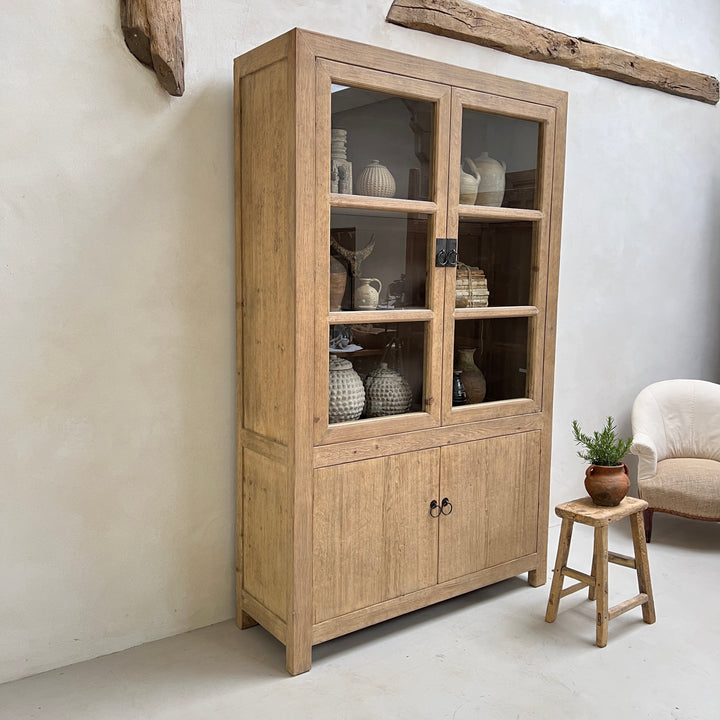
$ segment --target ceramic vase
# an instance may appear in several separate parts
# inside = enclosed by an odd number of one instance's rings
[[[506,164],[489,157],[488,152],[484,152],[477,158],[475,158],[474,163],[479,174],[480,178],[475,204],[478,205],[500,207],[504,198]]]
[[[353,368],[352,363],[348,360],[331,355],[329,362],[329,423],[345,422],[358,419],[362,413],[365,403],[365,392],[362,380],[358,374]]]
[[[463,162],[469,168],[470,172],[464,172],[462,163],[460,168],[459,201],[462,204],[475,205],[476,198],[481,177],[472,159],[466,157]]]
[[[476,349],[471,347],[462,347],[457,349],[456,356],[455,369],[462,371],[462,381],[467,397],[467,403],[479,403],[484,400],[486,393],[486,380],[484,375],[474,362],[474,354]]]
[[[340,261],[334,257],[330,257],[330,285],[329,294],[330,312],[336,312],[341,310],[341,306],[347,283],[347,273],[346,269]]]
[[[463,405],[467,403],[467,396],[461,377],[463,371],[457,370],[453,370],[452,391],[452,406]]]
[[[380,280],[376,278],[356,278],[356,287],[353,298],[355,310],[374,310],[378,307],[380,293],[382,289],[382,284]],[[377,291],[373,285],[372,284],[377,284]]]
[[[355,188],[357,194],[361,195],[381,197],[394,197],[396,189],[396,184],[392,175],[388,169],[377,160],[372,160],[370,164],[363,169],[357,179]]]
[[[334,129],[331,130],[331,192],[346,194],[352,194],[352,163],[347,160],[346,153],[347,130],[341,129]]]
[[[412,397],[411,389],[404,377],[394,370],[390,369],[386,362],[381,362],[379,366],[367,376],[365,382],[366,404],[366,414],[370,417],[375,417],[405,413],[410,409]]]
[[[623,464],[615,466],[608,466],[592,465],[587,468],[585,476],[585,488],[596,506],[613,507],[619,505],[628,492],[630,485],[627,465]]]

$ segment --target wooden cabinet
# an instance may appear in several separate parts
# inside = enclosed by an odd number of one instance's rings
[[[564,93],[294,29],[235,60],[238,407],[237,574],[238,622],[244,627],[258,622],[287,646],[287,668],[293,675],[309,669],[313,644],[527,571],[531,586],[545,583],[555,322],[566,108]],[[461,272],[472,292],[456,292]],[[355,406],[342,388],[355,382]]]

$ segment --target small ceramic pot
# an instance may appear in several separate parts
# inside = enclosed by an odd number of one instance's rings
[[[480,178],[475,204],[478,205],[500,207],[504,198],[506,164],[489,157],[488,152],[483,152],[479,157],[475,158],[474,163],[481,177]]]
[[[459,201],[462,204],[475,205],[476,198],[481,177],[472,159],[466,157],[463,162],[471,172],[465,172],[462,163],[460,170]]]
[[[361,195],[381,197],[394,197],[396,189],[396,184],[392,175],[388,169],[377,160],[372,160],[370,164],[364,168],[358,177],[356,182],[355,189],[357,194]]]
[[[619,505],[629,491],[630,484],[627,464],[613,466],[590,465],[587,469],[585,476],[585,488],[595,505],[606,507],[613,507]]]
[[[378,307],[380,293],[382,289],[382,284],[380,280],[376,278],[357,278],[357,285],[353,296],[355,310],[374,310]],[[373,283],[377,284],[377,290],[373,287]]]

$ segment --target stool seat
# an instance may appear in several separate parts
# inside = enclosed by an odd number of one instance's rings
[[[629,497],[625,497],[618,506],[608,507],[595,505],[590,497],[585,497],[560,504],[555,509],[555,514],[562,518],[569,518],[577,522],[594,527],[606,526],[647,508],[648,504],[645,500]]]
[[[656,620],[643,523],[643,511],[649,506],[645,500],[628,497],[624,498],[619,505],[612,507],[596,506],[588,496],[556,506],[555,511],[562,521],[557,555],[545,620],[551,624],[557,617],[560,599],[584,587],[588,587],[588,599],[596,601],[597,616],[596,643],[598,647],[606,647],[609,621],[633,608],[642,606],[643,621],[651,625]],[[567,563],[574,522],[594,527],[594,545],[591,574],[587,574],[568,567]],[[639,593],[633,597],[612,607],[608,607],[608,561],[636,570]],[[608,526],[627,517],[630,517],[635,557],[626,556],[608,550]],[[563,589],[565,576],[577,580],[575,584]]]

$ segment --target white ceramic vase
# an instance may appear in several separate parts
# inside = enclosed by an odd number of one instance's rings
[[[354,310],[375,310],[378,305],[382,284],[380,280],[376,278],[356,278],[357,285],[354,294]],[[373,283],[377,284],[377,290],[373,287]]]
[[[475,158],[474,163],[480,175],[480,179],[475,204],[478,205],[500,207],[502,204],[505,188],[505,181],[506,163],[498,161],[490,157],[487,152],[483,152],[478,158]]]
[[[477,170],[477,168],[471,158],[465,158],[460,168],[459,202],[462,204],[475,205],[477,193],[481,177]],[[464,171],[463,164],[467,166],[470,171],[469,173]]]
[[[392,175],[388,169],[377,160],[372,160],[370,164],[364,168],[356,180],[355,187],[356,194],[369,196],[384,197],[394,197],[396,189],[396,184]]]

